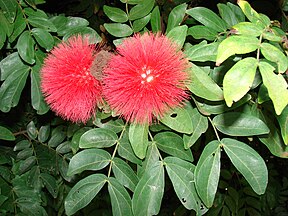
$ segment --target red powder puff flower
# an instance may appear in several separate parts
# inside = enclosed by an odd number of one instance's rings
[[[41,88],[47,102],[55,113],[65,119],[70,120],[73,122],[81,122],[86,123],[95,112],[96,105],[99,100],[101,100],[102,88],[100,83],[90,72],[90,68],[98,51],[95,51],[95,46],[89,44],[89,37],[84,38],[80,36],[74,36],[62,43],[52,50],[45,60],[41,73],[42,79]]]
[[[177,46],[165,36],[157,34],[157,35],[146,33],[143,36],[139,35],[126,39],[117,49],[119,54],[112,57],[108,65],[104,70],[103,85],[103,94],[110,107],[127,120],[131,122],[141,123],[139,124],[151,123],[155,117],[160,118],[170,109],[180,105],[188,96],[185,90],[185,85],[188,76],[186,72],[188,66],[188,62],[181,51],[177,51]]]

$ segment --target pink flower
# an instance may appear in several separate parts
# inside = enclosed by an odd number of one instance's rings
[[[84,38],[80,36],[73,36],[67,40],[67,42],[60,43],[57,47],[52,50],[45,60],[41,73],[42,79],[41,88],[47,102],[55,113],[65,119],[70,120],[73,122],[81,122],[86,123],[95,112],[97,102],[101,101],[102,88],[100,83],[90,72],[90,68],[98,52],[94,45],[90,45],[88,37]]]
[[[188,62],[181,51],[177,51],[176,45],[165,36],[157,34],[157,35],[146,33],[143,35],[137,35],[127,39],[117,48],[119,54],[112,57],[108,65],[104,70],[103,85],[103,93],[104,97],[112,109],[122,116],[128,121],[142,124],[151,123],[153,119],[163,117],[164,114],[172,108],[182,105],[184,100],[188,97],[185,87],[188,76],[186,72],[188,66]]]

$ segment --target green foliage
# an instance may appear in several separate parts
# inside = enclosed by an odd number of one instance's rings
[[[286,15],[281,21],[281,25],[253,9],[248,2],[240,0],[237,5],[230,3],[217,5],[219,11],[213,11],[205,7],[191,7],[190,1],[121,0],[112,5],[104,5],[104,1],[82,1],[74,14],[56,13],[47,13],[41,6],[49,4],[41,0],[0,0],[0,46],[1,50],[0,125],[0,215],[173,215],[279,215],[286,213],[288,178],[282,175],[287,172],[288,138],[287,41],[285,32],[288,28]],[[186,103],[162,116],[152,125],[128,124],[105,107],[97,111],[96,118],[84,125],[71,124],[53,116],[44,100],[40,87],[41,77],[40,72],[45,56],[61,41],[75,34],[89,35],[92,43],[99,43],[103,37],[117,46],[124,38],[147,31],[164,33],[183,51],[191,66],[187,73],[190,79],[185,85],[192,98]],[[287,1],[283,1],[283,11],[287,11]]]

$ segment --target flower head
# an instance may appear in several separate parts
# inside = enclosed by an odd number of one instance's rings
[[[52,50],[45,60],[41,73],[41,87],[46,101],[54,112],[63,118],[75,122],[81,122],[86,123],[95,112],[96,105],[101,99],[102,89],[101,84],[90,72],[90,68],[98,52],[93,45],[89,44],[89,37],[73,36],[67,40],[67,42],[60,43],[57,47]]]
[[[149,123],[156,117],[161,117],[172,108],[182,105],[183,100],[187,98],[188,96],[185,90],[185,85],[188,76],[186,72],[188,66],[188,62],[181,51],[178,51],[176,45],[165,36],[157,34],[157,35],[146,33],[142,35],[137,34],[136,36],[126,39],[117,49],[119,54],[112,57],[108,65],[104,70],[103,85],[103,94],[110,107],[127,120],[133,122],[142,124]]]

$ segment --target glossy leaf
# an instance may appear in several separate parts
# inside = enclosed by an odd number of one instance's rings
[[[140,19],[135,20],[133,23],[133,30],[134,32],[138,32],[140,31],[147,25],[151,18],[151,13],[146,16]]]
[[[85,127],[81,128],[78,130],[74,132],[71,142],[71,148],[73,153],[76,154],[76,153],[79,149],[79,142],[81,138],[84,133],[90,130],[90,128],[88,127]]]
[[[190,103],[188,101],[184,107],[176,108],[173,110],[167,113],[164,117],[160,119],[161,122],[172,129],[178,132],[190,134],[193,132],[193,126],[191,114],[192,109],[193,109]]]
[[[110,177],[108,181],[108,191],[110,196],[112,208],[113,215],[126,216],[132,216],[131,200],[130,196],[126,190],[115,178],[111,177]]]
[[[227,27],[227,26],[224,20],[223,20],[215,13],[211,10],[207,8],[203,7],[194,7],[194,8],[187,10],[186,13],[191,16],[196,20],[205,26],[215,30],[215,31],[220,32],[226,31]]]
[[[71,29],[83,27],[87,27],[89,24],[89,23],[86,19],[79,17],[71,17],[55,16],[57,17],[52,17],[50,20],[56,28],[57,29],[57,33],[62,36],[66,34],[67,34],[67,32],[71,31]]]
[[[214,140],[206,145],[200,157],[195,170],[195,182],[197,191],[201,199],[208,208],[212,206],[214,200],[218,185],[220,174],[220,147],[221,143],[218,141]]]
[[[79,141],[79,147],[82,148],[102,148],[109,147],[113,146],[116,142],[118,138],[117,134],[114,132],[110,130],[102,128],[94,128],[84,133],[81,137]]]
[[[13,23],[16,16],[17,7],[17,3],[19,3],[15,0],[0,0],[0,7],[3,11],[3,13],[8,21],[11,23]]]
[[[163,196],[164,190],[164,168],[162,162],[158,162],[154,163],[153,167],[149,168],[144,174],[137,185],[132,199],[132,208],[134,215],[140,216],[155,215],[159,213]]]
[[[27,78],[29,73],[29,67],[27,66],[22,66],[17,70],[13,71],[9,76],[2,84],[0,90],[0,110],[3,112],[9,112],[11,108],[17,106],[18,102],[19,102],[22,91],[26,83]]]
[[[201,68],[194,64],[191,64],[191,68],[189,71],[190,82],[187,86],[188,89],[194,94],[205,99],[213,101],[219,101],[224,99],[223,95],[223,91]]]
[[[20,36],[17,42],[17,49],[20,56],[23,60],[29,64],[34,64],[35,62],[35,56],[34,47],[35,43],[32,37],[29,32],[30,31],[24,31]]]
[[[218,3],[217,5],[221,18],[227,23],[228,27],[230,27],[238,23],[246,21],[245,20],[245,16],[239,7],[229,2],[226,3],[228,4]]]
[[[259,40],[255,37],[241,35],[241,36],[232,35],[221,42],[218,48],[218,52],[216,61],[216,65],[218,66],[228,58],[236,54],[244,54],[249,53],[254,51],[260,46],[259,44]]]
[[[107,17],[114,22],[118,22],[123,23],[127,21],[128,19],[128,17],[126,13],[122,10],[120,8],[112,7],[105,5],[103,6],[103,10]]]
[[[106,182],[107,180],[106,176],[102,174],[93,174],[89,176],[84,178],[74,185],[72,189],[69,192],[65,200],[65,211],[68,216],[72,215],[89,204],[92,200],[99,192],[102,188]]]
[[[205,39],[210,41],[214,41],[216,38],[218,34],[218,32],[206,26],[198,25],[196,25],[189,28],[187,34],[190,35],[196,39]]]
[[[199,210],[199,199],[195,188],[194,177],[194,173],[195,167],[193,164],[175,157],[166,157],[164,160],[166,170],[171,181],[178,198],[182,204],[186,208],[190,210],[192,209],[196,211],[198,214]]]
[[[16,142],[18,143],[14,146],[13,151],[19,151],[30,147],[31,143],[27,140],[22,140],[18,142]]]
[[[277,116],[276,117],[280,126],[281,130],[282,137],[285,144],[288,145],[288,106],[286,106],[286,108],[282,111],[281,115]]]
[[[57,198],[58,187],[57,184],[56,179],[51,175],[47,173],[41,173],[41,178],[44,184],[48,191],[53,197],[53,198]]]
[[[280,115],[284,108],[287,106],[288,102],[288,88],[287,90],[288,85],[284,78],[281,74],[278,74],[278,75],[273,72],[275,68],[268,63],[264,62],[260,62],[259,65],[260,72],[263,80],[263,82],[268,91],[269,97],[270,97],[272,101],[277,115]]]
[[[178,135],[172,132],[160,132],[162,133],[157,133],[154,138],[154,142],[155,141],[158,148],[162,151],[166,153],[176,157],[182,159],[192,162],[193,161],[193,157],[192,153],[190,149],[185,150],[184,147],[184,143],[182,138]]]
[[[152,29],[152,32],[156,33],[157,32],[161,31],[161,20],[159,8],[157,5],[153,10],[151,14],[151,21],[150,21]]]
[[[181,4],[180,4],[173,8],[169,14],[168,19],[168,21],[166,29],[166,34],[170,32],[170,30],[180,25],[181,25],[182,22],[184,17],[187,6],[187,4],[185,3]]]
[[[128,188],[132,191],[134,191],[137,184],[139,180],[137,176],[130,166],[126,162],[119,158],[115,157],[112,162],[112,170],[114,174],[116,179],[124,186]]]
[[[260,195],[264,193],[266,189],[268,181],[268,171],[265,163],[261,156],[252,148],[246,144],[242,142],[229,138],[225,138],[221,140],[224,150],[237,170],[242,174],[251,186],[256,193]]]
[[[28,22],[34,27],[46,30],[50,32],[56,32],[57,30],[53,23],[45,17],[41,16],[29,16],[28,18]]]
[[[52,35],[46,30],[38,28],[33,28],[31,31],[38,44],[42,47],[48,52],[49,51],[53,48],[54,44],[54,40]]]
[[[100,170],[107,166],[110,162],[111,158],[111,156],[108,152],[101,149],[87,149],[82,151],[81,151],[72,157],[70,161],[68,170],[67,175],[71,176],[71,175],[80,173],[86,170]]]
[[[18,71],[23,71],[23,69],[27,68],[27,66],[23,64],[23,63],[18,54],[18,52],[15,52],[9,55],[0,62],[1,76],[1,81],[3,81],[8,78],[8,76],[17,70]]]
[[[223,82],[223,88],[224,96],[226,103],[228,107],[231,107],[233,103],[239,101],[250,89],[253,83],[258,63],[257,59],[252,57],[248,57],[239,61],[225,74]]]
[[[233,28],[232,33],[238,34],[240,35],[244,35],[257,37],[261,35],[263,33],[264,29],[258,25],[254,23],[246,22],[242,22],[237,24],[232,27]]]
[[[129,128],[129,140],[131,144],[133,150],[135,154],[135,155],[141,159],[145,158],[146,152],[148,145],[148,125],[132,124],[131,124]]]
[[[129,20],[135,20],[141,18],[145,16],[152,11],[152,10],[154,6],[154,0],[145,0],[130,9],[128,16]]]
[[[265,123],[263,121],[256,117],[244,113],[236,112],[228,112],[215,116],[213,119],[213,123],[218,130],[225,134],[232,136],[250,136],[263,134],[267,134],[269,133],[269,129]]]
[[[200,114],[196,108],[194,108],[192,114],[192,120],[194,129],[192,135],[187,136],[189,135],[184,134],[183,138],[185,150],[191,147],[198,139],[202,134],[203,133],[205,133],[208,128],[208,121],[206,117]]]
[[[0,127],[0,139],[3,140],[14,141],[15,139],[15,137],[11,131],[5,127],[1,126]]]
[[[17,37],[18,39],[18,37],[26,28],[27,23],[26,22],[25,18],[23,16],[23,12],[21,10],[17,10],[17,14],[14,22],[13,30],[12,34],[8,37],[9,42],[14,42]]]
[[[107,31],[112,35],[116,37],[125,37],[130,36],[133,32],[133,31],[130,26],[126,25],[128,24],[112,23],[104,23],[104,26]]]
[[[36,163],[37,159],[35,156],[30,156],[20,163],[18,173],[16,173],[20,175],[26,172],[32,168]]]
[[[203,62],[210,61],[216,61],[217,51],[219,44],[219,42],[214,42],[209,44],[208,45],[206,41],[202,41],[202,42],[193,46],[189,48],[184,52],[188,60],[195,61]]]
[[[57,146],[56,151],[57,153],[61,154],[65,154],[72,151],[71,147],[71,143],[70,141],[66,141],[62,143]]]
[[[287,69],[288,65],[287,56],[284,55],[282,51],[281,51],[276,47],[268,43],[262,43],[261,45],[261,49],[260,49],[263,56],[268,60],[276,63],[278,67],[278,72],[280,73],[284,73]]]
[[[185,25],[181,25],[183,26],[179,26],[175,27],[168,32],[167,37],[169,38],[178,45],[178,49],[180,50],[183,46],[186,39],[187,33],[187,29],[189,28]]]

